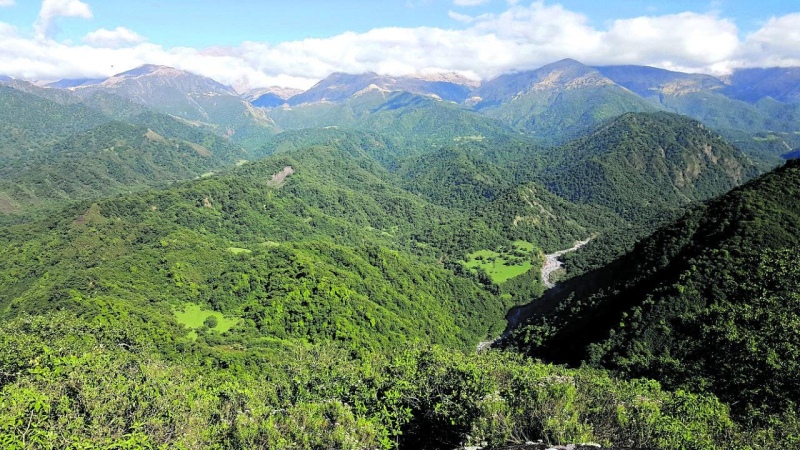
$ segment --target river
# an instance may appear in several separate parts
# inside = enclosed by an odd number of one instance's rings
[[[551,274],[563,266],[563,264],[558,258],[567,253],[575,251],[587,244],[595,237],[593,236],[584,240],[575,242],[572,247],[549,254],[545,255],[545,263],[541,270],[541,275],[543,283],[547,289],[553,288],[556,284],[550,281]],[[505,332],[500,336],[490,341],[483,341],[477,344],[477,349],[478,353],[490,347],[496,342],[517,326],[522,314],[523,307],[515,307],[509,313],[506,318],[508,323]]]

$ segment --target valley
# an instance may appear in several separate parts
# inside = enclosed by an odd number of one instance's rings
[[[559,259],[564,254],[576,251],[590,242],[592,238],[590,238],[577,242],[572,247],[549,254],[545,255],[545,262],[541,269],[543,285],[544,284],[546,288],[553,288],[555,285],[551,278],[551,277],[555,271],[562,270],[563,264]]]
[[[726,78],[640,66],[593,66],[565,58],[534,70],[509,72],[480,82],[464,77],[333,73],[308,89],[257,88],[244,93],[193,72],[151,63],[104,79],[66,80],[47,85],[8,78],[0,82],[0,416],[0,444],[5,448],[401,448],[450,449],[471,446],[495,448],[541,440],[551,446],[591,442],[606,448],[711,449],[784,449],[799,444],[800,276],[797,269],[799,163],[791,157],[800,145],[799,97],[788,86],[796,71],[739,69]]]

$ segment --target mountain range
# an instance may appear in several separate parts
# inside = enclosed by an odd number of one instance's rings
[[[636,66],[590,67],[570,59],[480,82],[451,74],[399,76],[335,73],[304,92],[272,87],[241,93],[210,79],[165,66],[148,65],[101,80],[62,80],[45,86],[22,80],[0,79],[0,392],[0,442],[7,448],[455,448],[543,441],[549,445],[594,442],[610,448],[795,449],[800,435],[798,257],[800,167],[795,159],[800,131],[795,69],[745,69],[722,78]]]
[[[240,96],[231,88],[204,77],[163,66],[148,65],[101,80],[86,79],[64,80],[48,84],[48,92],[68,90],[85,101],[98,93],[111,94],[206,127],[251,149],[269,135],[282,130],[329,126],[344,126],[372,130],[376,125],[371,113],[390,110],[400,115],[414,105],[409,100],[397,101],[397,97],[417,96],[452,104],[446,115],[471,113],[498,121],[503,125],[545,144],[561,144],[587,131],[599,122],[626,112],[674,112],[700,120],[755,157],[764,168],[777,164],[781,156],[798,146],[797,82],[800,71],[791,68],[739,69],[724,77],[683,73],[643,66],[618,66],[590,67],[568,58],[535,70],[506,74],[480,83],[454,74],[402,76],[334,73],[306,91],[277,88],[255,89]]]

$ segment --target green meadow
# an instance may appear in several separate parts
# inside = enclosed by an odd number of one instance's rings
[[[216,325],[210,329],[222,333],[227,331],[237,323],[237,319],[226,318],[220,313],[215,311],[204,309],[199,305],[192,303],[185,303],[182,310],[177,308],[174,313],[179,323],[194,330],[200,328],[212,316],[216,321]]]
[[[467,261],[463,263],[465,267],[473,271],[483,269],[490,277],[493,282],[499,285],[510,279],[523,274],[530,270],[533,266],[532,261],[534,246],[532,243],[524,241],[515,241],[510,247],[500,247],[496,251],[483,249],[467,255]]]

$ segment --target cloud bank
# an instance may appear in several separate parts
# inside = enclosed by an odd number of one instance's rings
[[[58,42],[51,37],[55,19],[62,16],[92,18],[92,10],[80,0],[44,0],[33,38],[6,24],[0,23],[0,66],[9,76],[37,80],[54,80],[59,78],[108,76],[146,63],[163,64],[205,75],[239,88],[274,85],[305,88],[333,72],[357,73],[367,71],[396,75],[423,72],[456,72],[475,79],[487,79],[509,71],[530,70],[563,58],[573,58],[591,65],[633,64],[648,65],[681,71],[725,74],[734,68],[800,65],[800,13],[773,18],[756,31],[741,38],[735,22],[712,13],[686,13],[615,20],[601,28],[593,27],[587,17],[558,5],[539,1],[529,4],[510,2],[504,13],[473,16],[451,13],[455,28],[379,28],[361,33],[346,32],[335,36],[277,43],[244,42],[237,46],[199,49],[186,47],[165,48],[127,28],[99,29],[86,35],[81,44]]]
[[[84,42],[95,47],[101,47],[116,48],[138,44],[147,40],[146,38],[124,27],[118,27],[113,30],[108,30],[104,28],[88,33],[83,39]]]

